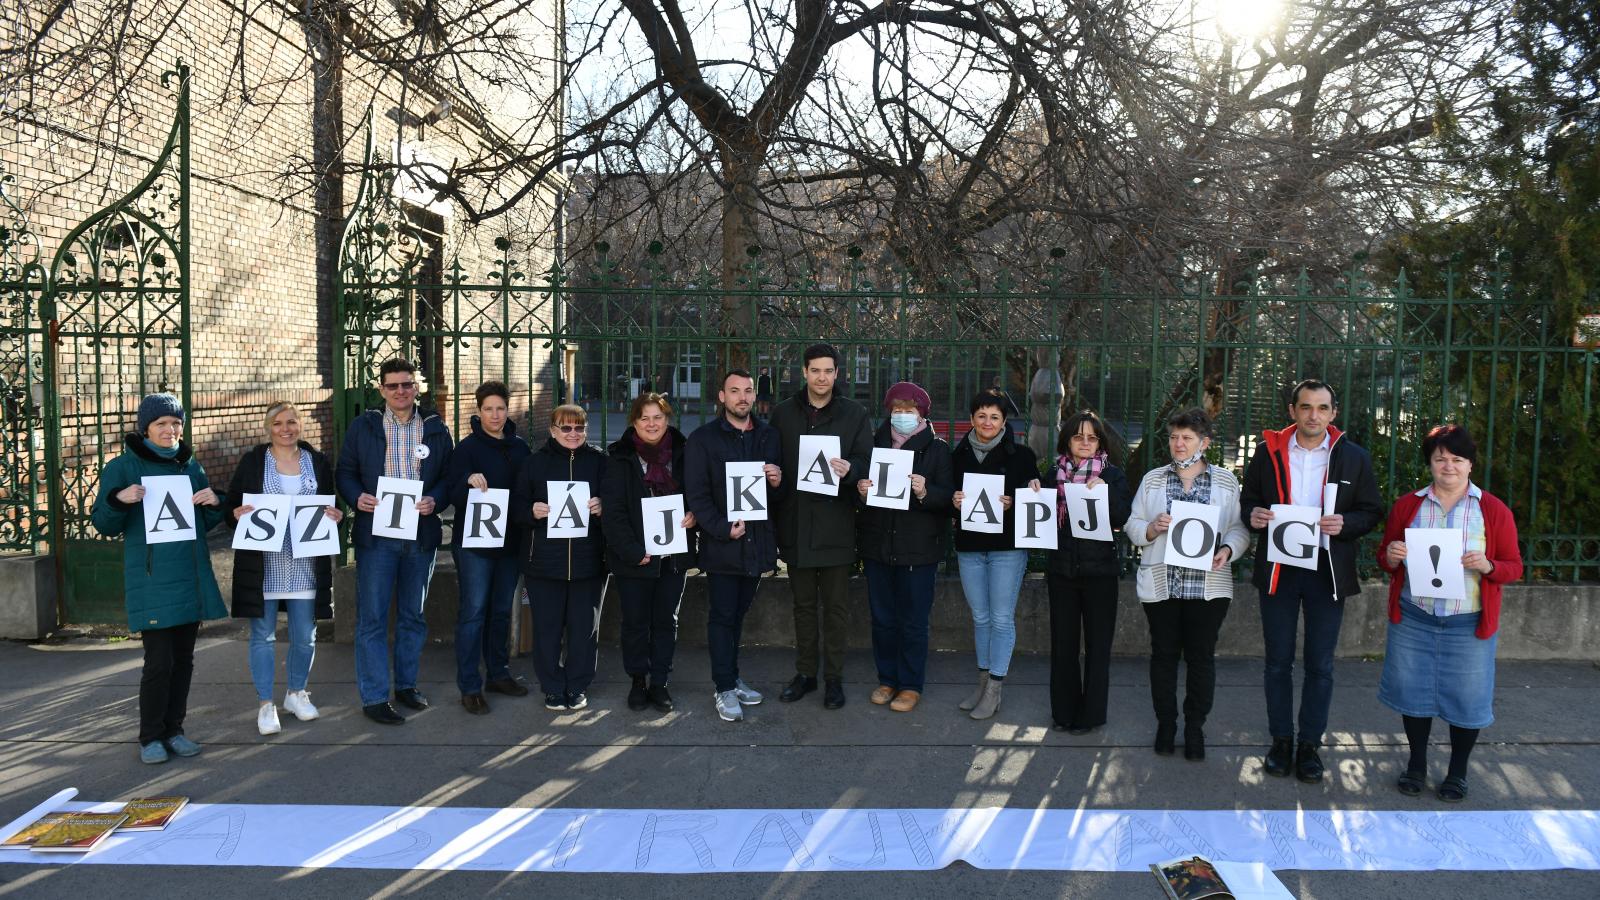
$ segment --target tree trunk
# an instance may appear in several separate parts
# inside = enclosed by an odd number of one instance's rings
[[[337,11],[319,6],[310,9],[302,21],[310,53],[313,78],[312,136],[314,173],[313,198],[315,218],[317,369],[325,387],[334,384],[334,366],[341,364],[342,349],[333,346],[337,275],[345,215],[343,184],[344,111],[343,104],[343,44]]]
[[[745,282],[746,265],[754,260],[748,251],[758,243],[754,217],[757,193],[755,182],[765,149],[755,146],[724,146],[721,155],[722,172],[725,184],[722,208],[722,286],[725,292],[722,300],[720,334],[724,337],[749,339],[756,331],[757,303],[754,298],[734,293],[758,286]],[[720,378],[720,372],[734,367],[749,368],[749,344],[731,341],[723,347],[718,360],[719,372],[713,378]]]

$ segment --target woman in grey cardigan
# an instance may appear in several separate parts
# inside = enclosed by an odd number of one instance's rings
[[[1230,563],[1248,549],[1249,535],[1240,518],[1239,484],[1230,471],[1209,465],[1203,457],[1212,440],[1211,419],[1202,409],[1194,408],[1174,414],[1167,423],[1171,464],[1147,472],[1135,492],[1132,511],[1123,529],[1132,543],[1142,551],[1135,585],[1150,627],[1151,643],[1150,673],[1152,700],[1158,724],[1154,745],[1156,754],[1174,754],[1177,722],[1177,669],[1180,658],[1186,662],[1187,680],[1184,708],[1186,760],[1204,760],[1203,725],[1212,705],[1215,680],[1214,652],[1220,629],[1232,597],[1233,581]],[[1171,506],[1175,499],[1219,506],[1219,532],[1211,549],[1212,563],[1209,571],[1164,565]]]

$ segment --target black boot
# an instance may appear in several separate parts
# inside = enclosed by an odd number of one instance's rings
[[[1164,722],[1158,724],[1158,729],[1154,741],[1154,752],[1160,755],[1171,755],[1175,753],[1176,723]]]
[[[1309,742],[1302,741],[1297,746],[1295,758],[1295,773],[1298,780],[1309,784],[1322,782],[1324,773],[1324,766],[1317,751],[1316,745]]]
[[[1184,756],[1187,761],[1203,761],[1205,757],[1205,741],[1202,727],[1197,725],[1186,725],[1185,734]]]
[[[1265,758],[1264,766],[1266,774],[1279,777],[1285,777],[1289,775],[1294,761],[1294,750],[1292,738],[1275,738]]]
[[[627,704],[630,710],[641,711],[649,707],[650,703],[647,692],[646,679],[645,675],[633,675],[632,680],[632,685],[627,697]]]

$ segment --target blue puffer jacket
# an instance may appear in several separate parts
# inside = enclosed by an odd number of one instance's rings
[[[372,532],[372,514],[360,511],[357,504],[361,493],[376,494],[378,478],[384,475],[387,440],[383,425],[383,409],[366,410],[351,423],[337,461],[336,480],[340,496],[355,513],[351,539],[356,547],[369,546],[375,541]],[[437,414],[418,405],[414,414],[423,418],[423,444],[429,452],[421,464],[420,477],[424,485],[424,493],[435,500],[434,514],[419,517],[417,545],[423,551],[436,549],[442,541],[441,514],[450,504],[447,469],[453,443],[449,430]]]
[[[451,453],[448,473],[451,501],[456,511],[457,524],[453,531],[453,547],[459,549],[466,528],[461,519],[466,513],[469,489],[468,478],[474,473],[483,474],[490,488],[512,489],[517,471],[531,452],[526,442],[517,434],[514,423],[508,420],[500,438],[494,438],[482,429],[478,416],[472,416],[470,421],[471,433],[460,441]],[[512,523],[507,523],[509,530],[503,548],[469,548],[464,551],[485,556],[499,557],[518,553],[523,539],[519,529]]]
[[[522,557],[521,569],[527,577],[566,581],[574,581],[599,577],[604,574],[604,538],[601,518],[591,516],[587,536],[580,538],[550,538],[546,535],[549,518],[534,520],[531,506],[537,502],[547,502],[549,481],[582,481],[589,485],[591,498],[602,497],[608,464],[606,455],[596,447],[585,443],[574,451],[562,446],[552,437],[538,450],[524,460],[514,481],[511,496],[512,522],[525,530],[527,548]]]
[[[739,431],[723,414],[698,428],[688,437],[683,476],[687,507],[695,516],[700,533],[699,566],[708,573],[756,576],[775,569],[777,557],[775,523],[771,520],[746,522],[746,534],[739,540],[729,539],[731,525],[725,514],[726,495],[725,464],[731,461],[757,461],[780,466],[781,452],[778,431],[752,415],[753,428]],[[776,491],[768,489],[769,503],[776,498]]]

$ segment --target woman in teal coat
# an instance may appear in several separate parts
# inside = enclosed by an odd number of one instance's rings
[[[91,518],[97,530],[108,537],[123,536],[125,603],[130,631],[142,633],[144,660],[140,686],[140,755],[143,763],[165,763],[171,754],[188,757],[200,753],[200,746],[184,735],[183,725],[193,668],[195,642],[200,621],[225,617],[227,613],[211,565],[204,533],[223,520],[220,504],[190,446],[181,440],[185,414],[177,398],[170,394],[154,394],[144,397],[138,409],[137,432],[125,436],[126,450],[101,470],[99,490]],[[197,535],[194,540],[152,544],[146,542],[143,506],[143,477],[187,475],[193,488],[194,511],[178,509],[179,515],[194,515]]]

